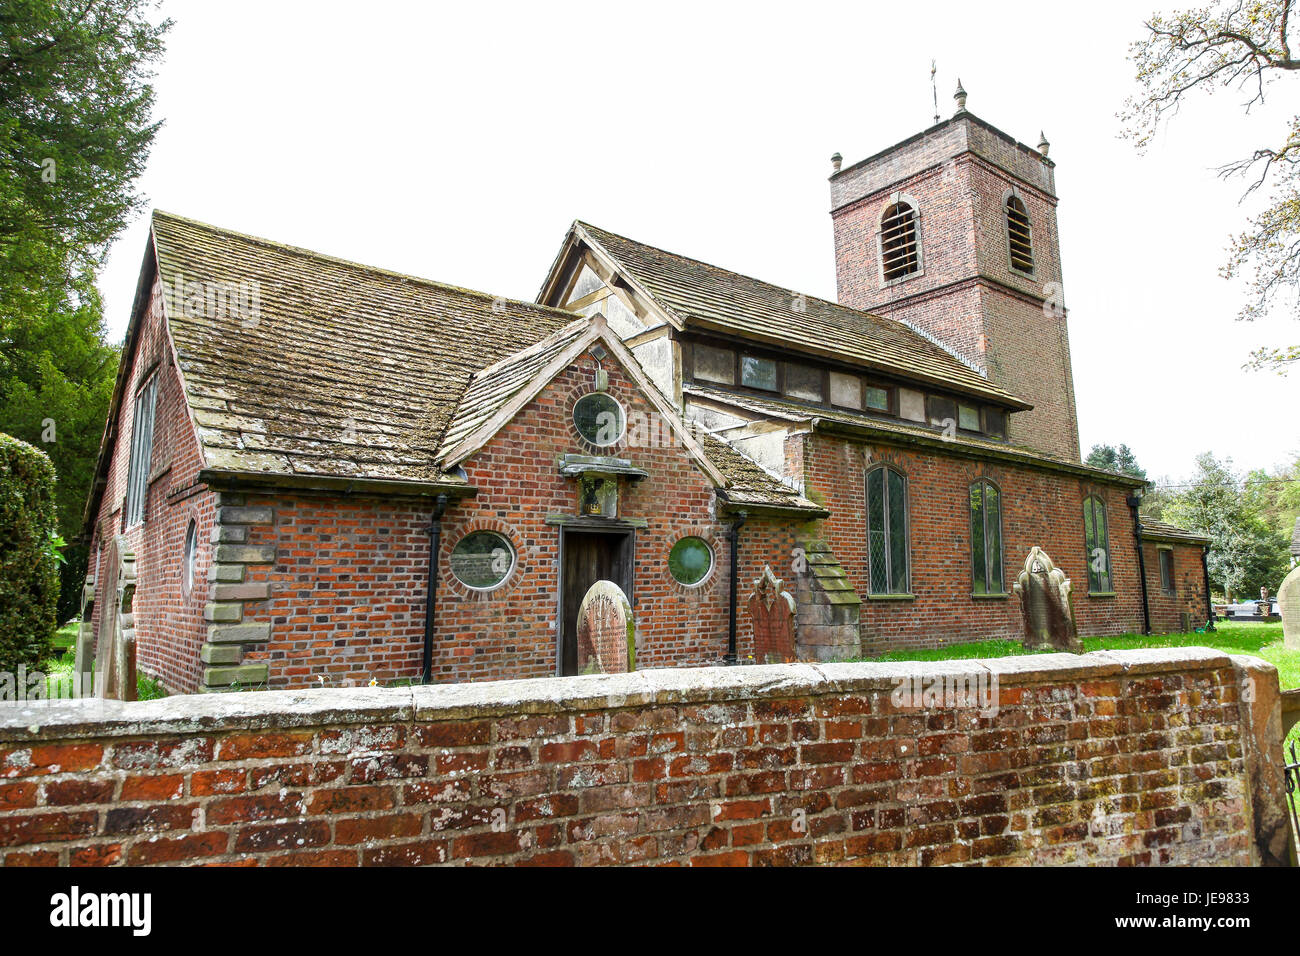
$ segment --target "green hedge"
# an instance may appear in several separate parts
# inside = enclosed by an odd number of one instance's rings
[[[50,655],[57,624],[56,611],[59,594],[58,557],[54,547],[56,523],[54,468],[45,453],[8,435],[0,434],[0,671],[14,672],[24,663],[29,671],[40,670]]]

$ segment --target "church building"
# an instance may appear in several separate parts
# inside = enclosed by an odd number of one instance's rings
[[[1068,576],[1081,636],[1187,630],[1208,618],[1204,537],[1139,517],[1141,481],[1081,464],[1056,215],[1054,161],[968,112],[960,89],[955,115],[852,166],[833,157],[830,194],[839,302],[821,300],[577,221],[564,237],[535,302],[522,302],[369,267],[155,211],[85,524],[92,551],[82,641],[100,652],[134,640],[139,667],[174,692],[536,677],[601,670],[777,660],[839,660],[1023,633],[1016,579],[1035,546]],[[585,643],[577,625],[583,600],[597,580],[617,583],[635,616],[635,650],[614,662]],[[779,600],[788,620],[774,630],[770,608]]]

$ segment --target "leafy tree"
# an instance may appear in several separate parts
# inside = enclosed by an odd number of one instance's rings
[[[1247,504],[1258,512],[1268,525],[1289,538],[1300,515],[1300,455],[1294,461],[1270,470],[1258,469],[1246,475],[1244,493]]]
[[[145,201],[134,188],[159,125],[150,119],[154,95],[150,80],[170,21],[150,22],[153,0],[4,0],[0,14],[0,429],[46,451],[58,470],[58,529],[65,539],[78,533],[116,373],[118,351],[107,343],[95,277],[111,242]],[[67,552],[59,619],[66,620],[76,611],[85,562],[84,550]]]
[[[1163,520],[1206,535],[1211,539],[1208,567],[1211,580],[1221,586],[1229,597],[1235,594],[1255,595],[1263,585],[1275,593],[1288,565],[1287,542],[1277,530],[1269,526],[1260,513],[1245,497],[1243,483],[1231,469],[1231,460],[1220,461],[1207,451],[1196,458],[1197,472],[1184,488],[1167,489],[1162,509]]]
[[[1291,16],[1295,0],[1221,0],[1206,7],[1151,17],[1145,24],[1146,34],[1129,48],[1140,92],[1129,99],[1122,115],[1124,133],[1142,151],[1149,145],[1162,120],[1177,113],[1189,95],[1231,88],[1246,93],[1245,111],[1264,101],[1267,86],[1300,71],[1300,59],[1292,54],[1295,26]],[[1221,271],[1225,277],[1250,275],[1250,295],[1238,317],[1250,320],[1266,314],[1281,300],[1295,311],[1300,292],[1300,116],[1295,116],[1266,142],[1218,170],[1224,178],[1241,177],[1247,181],[1246,196],[1264,189],[1269,205],[1249,220],[1246,229],[1231,241],[1228,260]],[[1284,374],[1300,357],[1300,344],[1256,350],[1247,367],[1274,369]]]
[[[1106,443],[1105,445],[1094,445],[1084,462],[1091,466],[1125,474],[1145,480],[1147,476],[1146,471],[1139,466],[1133,453],[1126,444],[1119,445],[1118,449]]]

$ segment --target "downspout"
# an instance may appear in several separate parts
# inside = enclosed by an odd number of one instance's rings
[[[1216,617],[1213,607],[1210,591],[1210,580],[1208,570],[1208,545],[1203,547],[1202,552],[1203,582],[1207,613],[1206,630],[1210,632],[1216,631],[1215,624]]]
[[[729,593],[728,646],[725,660],[727,664],[737,664],[737,612],[738,590],[737,586],[738,572],[739,532],[747,518],[747,513],[742,510],[729,526],[730,572]]]
[[[1146,573],[1141,522],[1138,509],[1142,500],[1142,496],[1136,493],[1127,497],[1126,501],[1132,512],[1134,535],[1136,542],[1141,589],[1144,627],[1143,635],[1151,635],[1148,586]]]
[[[427,580],[426,609],[423,648],[421,683],[428,685],[431,681],[433,642],[435,627],[436,594],[438,582],[441,529],[441,520],[448,506],[448,495],[438,494],[428,530],[430,544]]]

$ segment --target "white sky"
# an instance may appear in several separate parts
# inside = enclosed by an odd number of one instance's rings
[[[1141,17],[1176,2],[1042,3],[676,3],[307,3],[177,0],[162,7],[176,22],[156,82],[161,129],[140,186],[153,205],[182,215],[351,259],[511,297],[533,299],[573,218],[804,292],[836,298],[827,181],[833,151],[851,164],[931,124],[930,59],[938,59],[940,112],[949,116],[957,75],[969,92],[971,111],[1030,145],[1045,129],[1056,162],[1065,283],[1082,445],[1126,442],[1151,476],[1187,476],[1199,451],[1230,455],[1240,469],[1271,466],[1300,452],[1300,377],[1240,370],[1253,347],[1296,342],[1300,327],[1291,314],[1248,325],[1234,320],[1242,292],[1217,274],[1229,236],[1245,222],[1240,183],[1218,181],[1213,167],[1283,135],[1279,109],[1241,119],[1236,92],[1194,101],[1145,158],[1117,136],[1123,98],[1135,89],[1126,45],[1140,35]],[[116,244],[101,282],[114,337],[125,329],[148,229],[143,217]],[[1300,76],[1279,83],[1273,98],[1295,102]]]

